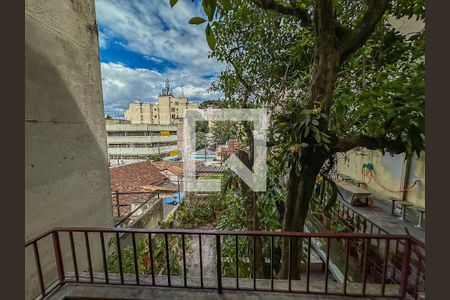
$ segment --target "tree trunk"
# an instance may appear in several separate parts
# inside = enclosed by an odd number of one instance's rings
[[[340,64],[340,53],[335,33],[335,27],[331,0],[317,0],[314,19],[315,40],[310,97],[308,104],[308,109],[317,108],[324,114],[329,115],[333,99],[333,94]],[[295,171],[295,162],[291,167],[289,176],[288,193],[283,227],[283,231],[290,231],[303,232],[317,175],[326,159],[325,149],[306,148],[302,151],[300,161],[302,169],[298,176]],[[288,238],[284,238],[282,248],[282,266],[280,272],[281,278],[288,278],[290,271],[291,279],[300,279],[300,262],[302,254],[302,240],[291,238],[290,244]],[[319,129],[324,132],[328,132],[328,121],[322,117],[320,120]],[[309,144],[317,144],[314,138],[310,135],[306,141]]]
[[[321,155],[317,155],[316,159],[302,163],[303,169],[299,176],[295,171],[295,166],[291,167],[289,176],[288,191],[283,227],[283,231],[298,232],[303,232],[306,219],[309,208],[309,204],[313,193],[316,178],[325,160]],[[302,243],[301,239],[291,238],[283,238],[280,277],[284,279],[289,278],[289,270],[292,279],[300,279],[300,264],[302,256]],[[291,262],[289,268],[289,261]]]
[[[257,210],[257,194],[242,180],[240,180],[246,208],[250,222],[249,230],[261,230],[261,226]],[[262,249],[262,237],[255,237],[256,240],[250,239],[249,249],[248,253],[251,264],[255,266],[255,274],[257,278],[264,278],[263,266],[264,260]],[[249,147],[249,152],[239,151],[237,154],[238,158],[251,170],[253,170],[254,158],[254,138],[253,133],[248,122],[243,122],[246,135],[248,139]]]
[[[263,266],[264,260],[262,250],[262,238],[254,236],[255,240],[253,242],[253,238],[250,238],[249,250],[248,253],[251,264],[255,264],[255,274],[257,278],[264,278]],[[257,210],[256,204],[257,196],[255,192],[246,187],[244,194],[246,206],[248,213],[249,219],[251,220],[250,229],[253,230],[261,230],[261,226]],[[245,184],[242,180],[242,185],[245,186]]]

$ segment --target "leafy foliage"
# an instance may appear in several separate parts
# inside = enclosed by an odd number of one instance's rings
[[[274,180],[272,188],[266,195],[258,195],[258,213],[264,212],[261,228],[276,228],[281,225],[274,221],[277,212],[275,208],[281,199],[273,200],[274,193],[287,189],[285,200],[293,209],[284,212],[301,219],[293,230],[302,230],[310,202],[313,186],[328,197],[327,211],[334,211],[338,194],[332,181],[328,179],[334,167],[336,154],[358,147],[391,152],[420,152],[424,150],[425,139],[424,134],[424,66],[425,56],[423,31],[405,36],[395,31],[390,25],[392,18],[413,17],[417,20],[424,20],[424,1],[394,0],[359,1],[349,0],[334,0],[331,8],[325,2],[308,0],[298,1],[279,0],[267,1],[237,0],[225,6],[223,1],[202,0],[202,7],[208,19],[205,26],[205,35],[211,51],[210,55],[227,65],[211,89],[223,91],[228,107],[239,108],[265,107],[271,112],[269,129],[271,176],[281,180]],[[234,227],[247,212],[242,210],[243,200],[238,197],[225,200],[230,202],[221,216],[221,228]],[[344,230],[337,220],[331,220],[333,230]],[[287,274],[287,257],[283,257],[283,273]],[[283,230],[291,230],[293,225],[284,223]],[[279,184],[283,181],[290,184],[282,189]],[[283,244],[283,255],[287,253],[287,244]],[[317,173],[324,180],[316,183]],[[243,220],[241,229],[250,221]],[[233,261],[231,251],[226,257]],[[252,141],[247,129],[245,136]]]
[[[147,274],[150,272],[148,260],[148,251],[147,246],[145,240],[137,240],[136,243],[136,251],[138,266],[138,274]],[[121,249],[122,269],[124,273],[135,273],[134,258],[133,246],[128,246]],[[114,249],[108,257],[107,262],[108,268],[108,272],[115,273],[119,273],[119,266],[118,253],[115,249],[117,241],[115,237],[112,237],[108,242],[108,247]]]
[[[425,84],[424,80],[425,62],[424,36],[423,32],[414,35],[408,39],[389,28],[381,28],[384,34],[377,36],[363,48],[359,51],[359,55],[348,61],[343,70],[345,74],[338,84],[335,92],[336,98],[331,116],[332,124],[336,124],[335,133],[339,136],[365,135],[373,137],[382,136],[389,140],[404,143],[408,152],[416,151],[419,155],[424,149],[425,113]],[[365,70],[364,77],[361,78],[361,68]]]
[[[138,269],[138,274],[151,274],[151,269],[150,252],[147,244],[148,240],[136,240],[136,253]],[[171,275],[181,275],[182,268],[177,257],[181,257],[181,253],[178,253],[181,248],[180,244],[181,242],[178,237],[170,236],[168,237],[170,254],[169,264]],[[165,252],[165,243],[164,239],[158,238],[153,248],[153,262],[155,273],[163,272],[164,274],[167,270]],[[126,246],[121,249],[122,268],[122,272],[126,274],[135,274],[134,255],[133,246]],[[108,272],[113,273],[119,273],[120,269],[118,253],[116,250],[116,240],[113,236],[108,242],[108,247],[112,249],[107,259]],[[189,239],[186,237],[186,247],[189,248]]]

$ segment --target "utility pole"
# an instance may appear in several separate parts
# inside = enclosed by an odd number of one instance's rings
[[[158,142],[158,158],[159,162],[161,159],[160,146],[160,142]]]
[[[177,175],[177,184],[178,190],[179,204],[181,201],[180,188],[180,184],[179,175]]]

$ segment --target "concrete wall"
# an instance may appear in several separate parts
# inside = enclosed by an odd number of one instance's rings
[[[420,31],[425,27],[425,23],[424,22],[420,20],[416,20],[415,17],[410,18],[406,17],[403,17],[398,19],[392,16],[388,18],[388,22],[397,30],[402,34],[406,36],[416,33]]]
[[[79,1],[63,0],[25,0],[25,7],[25,170],[25,241],[54,226],[112,226],[113,222],[107,157],[106,136],[102,95],[97,29],[94,0]],[[39,242],[45,284],[49,284],[56,278],[50,239]],[[38,291],[36,281],[34,262],[31,249],[26,249],[26,299],[31,298]],[[83,236],[75,236],[80,269],[85,268],[86,264]],[[61,237],[66,272],[71,270],[71,258],[68,250],[67,235]],[[100,247],[93,242],[91,246],[95,267],[101,261],[97,259]]]
[[[384,155],[379,151],[375,151],[359,148],[350,151],[344,154],[339,154],[337,168],[338,172],[349,176],[355,179],[362,180],[362,174],[361,172],[363,164],[369,162],[374,165],[374,171],[378,184],[373,178],[367,186],[368,190],[372,192],[375,197],[381,199],[385,199],[390,196],[402,198],[402,192],[392,192],[403,190],[405,180],[406,164],[404,154],[394,155],[393,156],[387,153]],[[419,158],[415,155],[411,158],[411,163],[408,175],[408,186],[412,184],[417,180],[420,180],[412,189],[406,192],[406,200],[417,206],[425,207],[425,152]],[[366,177],[366,182],[369,180]]]
[[[131,217],[129,222],[126,221],[123,227],[129,228],[148,229],[154,229],[158,228],[158,223],[163,220],[163,203],[162,198],[158,198],[151,201],[146,205],[135,213],[136,217]],[[132,247],[132,234],[127,233],[123,233],[119,235],[122,249],[126,247]],[[136,242],[141,240],[148,241],[148,235],[144,234],[135,234]],[[131,210],[133,211],[142,203],[137,202],[131,204]],[[113,248],[116,246],[114,244]],[[108,249],[111,250],[111,247]]]
[[[134,222],[128,227],[135,228],[142,228],[144,229],[157,228],[159,221],[162,221],[163,217],[163,203],[162,198],[158,198],[151,204],[149,206],[146,210],[140,210],[135,213],[141,216]],[[131,209],[133,211],[142,203],[138,202],[133,204],[132,202]]]

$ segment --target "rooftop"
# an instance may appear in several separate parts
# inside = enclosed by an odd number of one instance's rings
[[[183,162],[179,161],[160,161],[158,162],[152,162],[152,163],[155,167],[161,171],[169,170],[171,172],[175,175],[180,176],[184,175],[183,174]]]
[[[142,161],[144,162],[139,162],[110,168],[110,178],[112,191],[118,191],[122,193],[133,192],[147,192],[155,190],[154,186],[163,185],[169,181],[153,163],[148,161]],[[120,194],[120,215],[127,215],[131,210],[130,203],[138,201],[144,201],[148,199],[149,194]],[[115,205],[117,200],[114,197],[112,200]]]
[[[143,187],[154,184],[158,182],[162,182],[167,180],[167,177],[162,174],[160,169],[153,163],[149,161],[142,161],[144,162],[139,162],[110,168],[110,172],[111,188],[114,191],[126,192],[137,191],[143,190]]]

